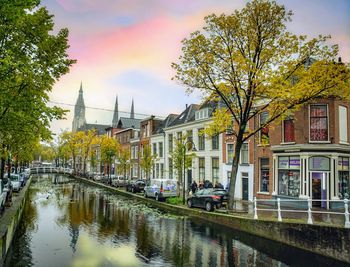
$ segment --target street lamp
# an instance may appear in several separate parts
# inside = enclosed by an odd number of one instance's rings
[[[192,144],[191,150],[194,152],[197,151],[195,147],[195,145],[193,141],[191,140],[187,140],[184,144],[183,163],[183,189],[182,187],[183,191],[182,193],[183,197],[183,206],[185,203],[185,180],[186,164],[186,148],[188,144]]]

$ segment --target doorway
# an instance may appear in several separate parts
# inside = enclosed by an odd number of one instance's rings
[[[244,200],[248,200],[248,178],[242,177],[242,199]]]
[[[312,172],[311,176],[312,182],[312,199],[315,200],[319,200],[317,201],[313,201],[312,203],[313,207],[316,207],[327,208],[327,194],[326,187],[327,189],[326,183],[328,175],[328,173],[322,172]]]

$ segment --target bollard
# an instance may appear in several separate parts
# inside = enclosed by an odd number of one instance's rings
[[[307,224],[313,224],[312,217],[311,206],[312,208],[312,201],[309,197],[308,200],[308,219]]]
[[[254,220],[257,220],[258,219],[257,210],[257,201],[255,196],[254,199]]]
[[[282,222],[281,212],[280,203],[280,198],[277,198],[278,212],[278,221],[281,222]]]
[[[348,205],[348,199],[344,199],[344,206],[345,212],[344,210],[345,218],[345,223],[344,227],[346,228],[350,228],[349,214]]]

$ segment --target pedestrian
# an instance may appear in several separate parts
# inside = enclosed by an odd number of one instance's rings
[[[195,180],[194,179],[191,185],[192,194],[194,194],[197,190],[198,185],[197,184]]]

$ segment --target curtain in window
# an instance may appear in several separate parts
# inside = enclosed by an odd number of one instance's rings
[[[294,124],[294,120],[290,118],[284,121],[284,142],[295,142]]]

